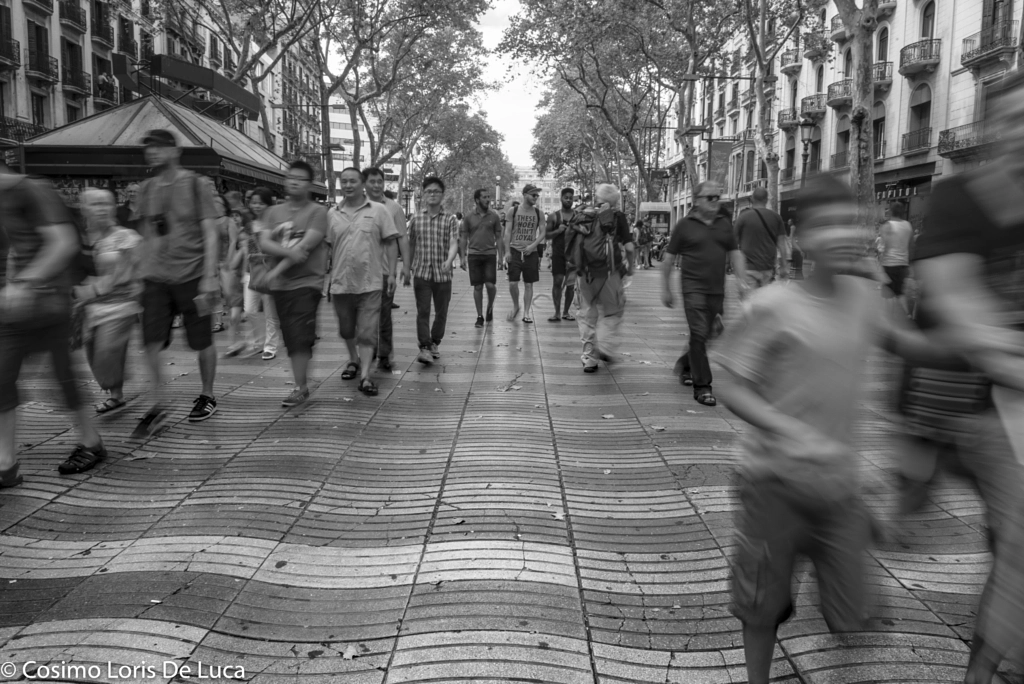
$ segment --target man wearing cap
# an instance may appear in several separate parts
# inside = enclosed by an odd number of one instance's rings
[[[532,323],[533,284],[539,281],[540,262],[538,247],[545,238],[544,226],[545,220],[542,211],[536,206],[541,190],[536,185],[528,184],[523,188],[523,203],[514,207],[505,230],[504,240],[510,292],[513,303],[513,309],[506,319],[514,322],[520,311],[518,285],[521,278],[524,282],[523,323]]]
[[[162,368],[161,353],[170,343],[172,319],[182,314],[188,346],[198,353],[202,390],[189,415],[189,422],[200,422],[213,415],[217,407],[213,386],[216,369],[216,351],[212,337],[210,296],[218,290],[218,262],[219,236],[216,221],[217,214],[210,185],[193,172],[180,167],[181,151],[173,134],[168,130],[156,129],[148,132],[143,140],[146,161],[153,170],[153,177],[143,182],[139,190],[138,205],[139,230],[143,237],[141,271],[144,275],[143,310],[143,338],[153,383],[154,406],[143,418],[136,432],[141,436],[157,432],[168,421]]]

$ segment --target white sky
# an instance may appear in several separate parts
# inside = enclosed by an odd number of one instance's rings
[[[501,83],[501,88],[481,98],[481,105],[491,126],[504,136],[503,149],[513,165],[533,166],[529,148],[533,145],[532,130],[536,120],[536,108],[539,101],[542,88],[541,80],[531,76],[528,67],[517,63],[505,56],[491,55],[485,70],[485,79]],[[490,50],[496,48],[509,21],[509,17],[519,10],[519,0],[492,0],[492,9],[483,15],[479,24],[485,47]]]

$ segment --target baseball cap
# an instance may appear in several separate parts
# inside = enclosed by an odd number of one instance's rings
[[[522,194],[527,195],[527,194],[540,193],[542,189],[532,184],[527,184],[524,188]]]
[[[177,147],[177,141],[173,133],[165,129],[153,129],[148,131],[142,141],[144,146],[154,146]]]

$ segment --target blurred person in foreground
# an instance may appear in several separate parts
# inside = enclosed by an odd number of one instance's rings
[[[47,181],[35,180],[11,173],[0,163],[0,488],[18,486],[22,481],[16,456],[17,407],[20,401],[16,383],[24,360],[36,351],[48,352],[67,408],[74,412],[80,443],[58,469],[63,474],[85,472],[106,458],[106,450],[81,399],[70,358],[71,304],[71,268],[81,249],[80,237],[63,202]]]
[[[828,175],[810,182],[798,199],[798,235],[802,246],[816,265],[808,279],[785,287],[780,283],[761,288],[749,297],[747,316],[728,330],[712,356],[728,371],[733,381],[719,391],[727,407],[754,428],[745,437],[743,459],[737,476],[741,509],[737,515],[737,551],[732,562],[732,613],[741,619],[749,684],[767,684],[778,626],[794,613],[791,586],[796,554],[805,552],[815,564],[825,622],[833,633],[863,630],[869,605],[864,579],[866,550],[872,535],[872,521],[859,495],[858,458],[852,446],[851,430],[865,357],[874,343],[922,363],[941,365],[957,358],[909,329],[895,327],[886,316],[874,281],[847,274],[862,256],[865,230],[857,225],[857,207],[850,188]]]
[[[95,408],[98,414],[111,413],[124,407],[126,403],[123,392],[128,346],[132,331],[142,310],[138,300],[142,290],[138,267],[139,256],[137,248],[142,240],[138,233],[117,223],[115,213],[115,198],[110,191],[89,187],[79,195],[89,240],[92,245],[97,275],[89,278],[75,289],[75,299],[85,305],[85,317],[83,331],[84,346],[90,367],[97,382],[110,395]]]
[[[935,187],[915,251],[915,268],[931,311],[937,319],[936,335],[941,335],[992,381],[990,409],[976,415],[975,438],[961,463],[973,478],[985,503],[994,563],[981,599],[965,684],[990,684],[1001,661],[1024,644],[1024,409],[1024,72],[1018,70],[991,88],[992,120],[986,122],[986,130],[1000,131],[1000,157],[987,165],[942,181]]]

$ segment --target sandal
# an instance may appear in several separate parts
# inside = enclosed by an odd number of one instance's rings
[[[534,322],[532,318],[532,317],[525,316],[522,318],[522,322],[527,324],[531,324]]]
[[[560,318],[562,317],[557,314],[556,314],[546,320],[550,322],[559,322],[563,319]]]
[[[96,405],[95,410],[97,414],[108,414],[126,406],[127,402],[123,399],[117,399],[110,397],[100,404]]]
[[[350,380],[355,378],[359,375],[360,369],[360,365],[354,362],[349,362],[345,368],[341,375],[342,380]]]
[[[713,394],[709,391],[705,391],[694,395],[695,400],[699,403],[705,406],[713,407],[717,405],[717,401]]]
[[[570,314],[567,313],[562,316],[562,319],[568,321],[575,321],[576,319],[574,315]]]
[[[369,396],[378,396],[378,388],[374,382],[368,378],[361,379],[358,387],[359,391]]]
[[[107,453],[102,444],[95,447],[86,447],[83,445],[78,445],[69,457],[62,463],[58,467],[58,471],[62,474],[77,474],[90,470],[102,461],[106,457]]]

